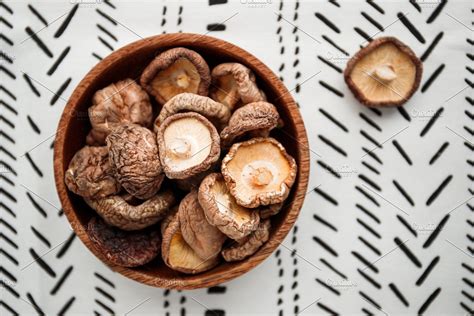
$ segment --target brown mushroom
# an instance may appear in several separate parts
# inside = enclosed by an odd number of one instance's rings
[[[152,225],[164,218],[175,200],[173,193],[170,191],[163,191],[145,201],[139,200],[137,205],[130,203],[122,196],[118,195],[97,199],[85,199],[86,203],[93,209],[110,225],[115,226],[121,229],[129,231],[134,230],[139,230]]]
[[[88,109],[89,117],[92,126],[92,130],[87,137],[86,142],[90,145],[104,145],[106,136],[116,127],[123,123],[133,123],[148,127],[152,121],[152,109],[148,95],[133,79],[125,79],[112,84],[96,92],[93,97],[92,106]]]
[[[267,219],[279,213],[283,206],[283,202],[275,204],[273,204],[261,207],[259,210],[259,214],[261,219]]]
[[[151,229],[131,232],[127,232],[108,225],[101,218],[93,217],[88,223],[87,229],[88,235],[94,248],[109,262],[114,265],[128,267],[135,267],[143,265],[153,260],[160,252],[160,246],[161,240],[159,235],[159,231]]]
[[[239,101],[244,105],[252,102],[263,101],[267,100],[264,94],[257,86],[255,76],[251,70],[245,66],[239,63],[224,63],[217,65],[211,72],[212,82],[210,94],[211,98],[227,106],[232,111]]]
[[[157,193],[164,178],[159,158],[155,135],[149,130],[136,124],[123,124],[115,129],[107,138],[106,141],[109,151],[109,159],[115,170],[116,177],[124,189],[134,196],[140,199],[148,199]]]
[[[214,126],[204,117],[196,113],[188,112],[176,114],[167,118],[160,127],[157,134],[157,140],[159,148],[161,163],[167,177],[171,179],[184,179],[198,174],[207,170],[219,159],[220,153],[220,143],[219,136]]]
[[[154,59],[143,72],[141,76],[140,82],[147,92],[155,97],[158,103],[163,104],[176,95],[187,92],[204,96],[208,94],[208,90],[210,83],[210,70],[205,60],[196,52],[182,47],[178,47],[163,52],[156,57]]]
[[[227,237],[217,228],[209,223],[207,220],[203,210],[199,203],[197,190],[193,190],[184,197],[179,206],[179,219],[181,232],[184,239],[187,243],[196,253],[200,257],[206,260],[215,256],[219,255],[223,244]]]
[[[222,146],[227,147],[231,145],[234,141],[236,139],[244,134],[252,132],[252,136],[260,136],[267,137],[270,131],[278,125],[279,115],[275,106],[267,102],[262,101],[250,103],[239,108],[233,113],[226,127],[222,130],[220,134]]]
[[[288,197],[291,187],[295,181],[297,168],[295,161],[286,151],[284,147],[276,140],[272,138],[253,138],[252,140],[234,144],[222,161],[222,173],[228,188],[238,204],[245,207],[254,208],[259,206],[279,203],[283,201]]]
[[[225,261],[229,262],[242,260],[254,254],[264,243],[268,241],[271,227],[270,220],[261,221],[256,230],[241,240],[239,240],[237,244],[234,244],[229,247],[222,250],[222,255]]]
[[[190,274],[196,274],[214,268],[219,262],[219,256],[214,256],[210,258],[203,259],[197,255],[197,254],[186,242],[183,237],[180,227],[179,215],[175,214],[164,228],[162,246],[162,254],[163,260],[167,266],[174,270]]]
[[[164,105],[154,123],[155,132],[164,121],[167,118],[179,112],[196,112],[202,115],[211,121],[219,130],[230,120],[231,113],[227,107],[206,97],[190,93],[183,93],[174,97],[166,103]]]
[[[356,98],[363,104],[369,106],[399,106],[405,103],[414,93],[417,89],[420,83],[422,74],[422,63],[411,49],[406,45],[393,37],[382,37],[373,41],[354,55],[348,63],[344,73],[344,77],[348,86]]]
[[[236,240],[244,237],[248,235],[257,228],[260,219],[258,211],[245,208],[237,204],[234,198],[230,193],[220,173],[212,173],[203,180],[199,188],[198,196],[199,202],[203,209],[207,220],[210,224],[215,226],[222,232],[229,237]]]
[[[113,169],[109,162],[108,151],[106,147],[95,147],[85,146],[74,155],[65,174],[65,183],[69,190],[84,197],[99,198],[118,193],[120,190],[120,183],[114,178]]]

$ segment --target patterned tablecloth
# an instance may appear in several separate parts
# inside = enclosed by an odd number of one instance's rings
[[[473,142],[474,127],[472,2],[427,0],[403,1],[280,1],[276,0],[142,1],[73,0],[67,1],[20,1],[0,2],[1,81],[0,86],[0,198],[0,314],[55,314],[218,315],[405,314],[459,315],[473,312],[474,260]],[[280,247],[269,259],[246,275],[219,287],[190,291],[166,291],[141,285],[112,272],[90,253],[74,235],[62,213],[53,182],[52,145],[58,120],[67,99],[79,81],[93,65],[119,47],[146,36],[180,31],[209,34],[237,44],[267,63],[285,82],[300,106],[311,144],[311,171],[309,192],[297,224]],[[424,72],[420,89],[404,107],[399,109],[369,109],[358,104],[343,82],[342,71],[349,57],[374,36],[393,35],[410,45],[423,62]]]

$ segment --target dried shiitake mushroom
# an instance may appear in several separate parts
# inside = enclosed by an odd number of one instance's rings
[[[283,201],[288,197],[291,187],[295,181],[297,168],[295,161],[286,151],[284,147],[276,140],[272,138],[253,138],[252,140],[234,144],[222,161],[222,172],[227,186],[239,205],[250,208],[255,208],[259,206],[279,203]]]
[[[127,232],[108,225],[101,218],[93,217],[88,224],[87,231],[92,244],[101,255],[109,262],[115,265],[127,267],[135,267],[143,265],[153,260],[160,252],[161,241],[159,231],[155,229],[151,229],[131,232]]]
[[[370,106],[399,106],[405,103],[414,93],[420,84],[422,72],[422,63],[411,49],[406,45],[395,38],[391,37],[382,37],[373,41],[354,55],[348,63],[344,73],[344,77],[348,86],[358,100],[363,104]]]
[[[114,178],[112,165],[110,165],[107,147],[95,147],[85,146],[74,155],[65,174],[65,183],[69,190],[84,197],[99,198],[118,193],[120,190],[120,183]]]
[[[222,250],[222,255],[225,261],[229,262],[242,260],[254,254],[264,243],[268,241],[271,227],[270,220],[266,219],[259,224],[257,229],[249,235],[238,241],[237,244],[232,245],[229,247]]]
[[[196,52],[182,47],[178,47],[166,51],[158,55],[147,67],[144,71],[141,76],[140,82],[147,92],[154,96],[158,103],[163,104],[176,95],[186,92],[201,95],[207,95],[210,82],[210,70],[205,60]]]
[[[206,218],[204,211],[200,205],[198,199],[198,194],[196,190],[193,190],[184,197],[179,206],[179,219],[181,232],[184,239],[187,243],[195,252],[200,257],[206,260],[215,256],[218,256],[227,237],[217,228],[209,223]]]
[[[85,199],[86,203],[92,208],[110,225],[115,226],[121,229],[129,231],[134,230],[139,230],[152,225],[163,219],[176,199],[170,190],[161,192],[145,201],[139,200],[137,204],[128,202],[124,196],[116,195],[98,199]]]
[[[211,98],[229,107],[231,111],[240,102],[245,105],[252,102],[263,101],[267,100],[264,94],[257,86],[255,76],[251,70],[245,66],[239,63],[225,63],[217,65],[211,72],[212,82],[210,94]]]
[[[149,130],[136,124],[123,124],[112,131],[107,138],[106,141],[109,151],[109,159],[115,170],[116,177],[122,186],[127,192],[140,199],[148,199],[157,193],[164,178],[159,158],[155,135]]]
[[[279,213],[283,206],[283,202],[280,203],[274,204],[273,204],[261,207],[259,210],[260,218],[262,219],[266,219]]]
[[[154,123],[154,128],[156,132],[166,118],[179,112],[188,112],[190,111],[199,113],[214,123],[217,128],[219,129],[225,125],[229,121],[231,114],[230,110],[226,106],[211,99],[210,98],[190,93],[183,93],[174,97],[166,103],[164,105]]]
[[[203,259],[190,247],[184,239],[180,227],[179,215],[175,214],[167,223],[166,227],[162,227],[163,229],[162,254],[163,260],[167,266],[174,270],[190,274],[194,274],[209,270],[216,266],[219,262],[219,256],[214,256],[210,258]]]
[[[222,145],[226,147],[230,146],[237,138],[247,133],[247,134],[252,133],[252,136],[261,136],[265,137],[268,136],[270,131],[278,125],[279,115],[275,106],[267,102],[262,101],[250,103],[239,108],[233,113],[226,127],[222,130],[220,134]]]
[[[237,204],[234,198],[230,193],[220,173],[212,173],[203,180],[199,188],[198,196],[199,202],[209,223],[215,226],[226,235],[233,239],[239,239],[248,235],[257,228],[260,219],[258,211],[245,208]]]
[[[171,179],[184,179],[198,174],[207,170],[219,159],[220,153],[220,142],[218,133],[214,126],[204,117],[198,113],[188,112],[176,114],[167,118],[160,126],[157,133],[157,140],[159,148],[161,163],[167,177]]]
[[[148,95],[133,79],[125,79],[112,84],[103,89],[96,92],[93,97],[92,104],[88,111],[92,129],[86,140],[87,144],[92,145],[103,145],[108,134],[116,127],[123,123],[133,123],[147,127],[151,125],[152,119],[152,109]]]

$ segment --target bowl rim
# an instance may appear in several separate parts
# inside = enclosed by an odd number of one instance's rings
[[[293,226],[302,207],[308,184],[310,163],[309,162],[309,146],[305,127],[299,110],[289,91],[271,69],[254,56],[245,50],[224,40],[201,34],[187,33],[171,33],[147,37],[128,44],[113,52],[94,66],[81,80],[69,98],[63,111],[56,131],[57,135],[54,146],[54,175],[57,192],[65,214],[72,228],[79,238],[88,249],[107,266],[126,277],[144,284],[156,287],[170,289],[193,289],[209,287],[229,281],[251,270],[270,256],[282,242]],[[95,76],[105,70],[125,55],[138,51],[148,45],[168,47],[188,47],[199,40],[216,46],[227,54],[233,55],[245,60],[247,64],[251,68],[267,75],[266,81],[271,83],[271,87],[276,93],[277,98],[287,109],[289,120],[295,125],[295,134],[289,136],[297,142],[296,151],[299,157],[297,181],[292,188],[295,192],[293,200],[288,206],[288,211],[279,230],[275,231],[271,238],[262,246],[258,252],[240,263],[229,267],[224,273],[207,275],[202,274],[190,275],[189,279],[178,279],[157,277],[139,270],[112,265],[93,246],[85,229],[81,224],[67,190],[64,180],[65,169],[63,164],[64,158],[63,148],[66,140],[64,131],[68,130],[71,121],[79,99]]]

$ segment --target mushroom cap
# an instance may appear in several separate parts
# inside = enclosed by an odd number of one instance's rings
[[[74,155],[65,174],[65,183],[70,191],[84,197],[99,198],[118,193],[120,190],[120,185],[113,175],[113,168],[109,161],[107,146],[97,147],[85,146]]]
[[[216,129],[207,119],[198,113],[188,112],[176,114],[167,118],[158,129],[157,138],[160,154],[161,163],[167,177],[171,179],[184,179],[208,170],[219,158],[220,154],[220,140]]]
[[[261,205],[266,205],[279,203],[285,200],[288,196],[291,188],[296,178],[297,168],[295,160],[288,154],[283,146],[275,139],[269,137],[267,138],[256,138],[243,142],[234,144],[222,161],[221,170],[227,186],[239,205],[250,208],[255,208]]]
[[[363,104],[369,106],[399,106],[405,103],[414,93],[417,89],[420,83],[422,74],[422,63],[411,49],[406,45],[394,37],[381,37],[373,41],[354,55],[348,63],[344,72],[344,77],[348,86],[356,98]]]
[[[112,84],[96,92],[93,97],[92,101],[92,105],[88,110],[89,117],[92,127],[92,129],[87,138],[87,144],[92,145],[104,145],[106,136],[115,128],[123,123],[133,123],[147,127],[151,125],[152,119],[152,108],[148,94],[132,79],[127,78]]]
[[[277,126],[280,117],[276,108],[273,104],[262,101],[257,102],[253,102],[245,105],[235,110],[230,119],[227,126],[222,130],[220,134],[222,145],[226,147],[230,146],[235,139],[245,134],[253,131],[257,131],[260,133],[264,132],[268,133]]]
[[[280,203],[264,206],[259,209],[259,214],[261,219],[266,219],[279,213],[280,211],[283,207],[283,202],[280,202]]]
[[[207,95],[210,83],[210,70],[205,60],[195,51],[181,47],[178,47],[167,50],[156,56],[143,72],[140,79],[141,84],[147,92],[154,96],[158,103],[163,104],[176,95],[181,93],[188,92],[201,95]]]
[[[237,204],[234,197],[230,193],[221,174],[219,173],[211,173],[201,183],[198,193],[199,202],[203,209],[207,220],[210,224],[216,226],[219,230],[232,239],[239,239],[248,235],[257,228],[260,220],[258,211],[248,209]]]
[[[111,132],[106,140],[109,151],[109,158],[112,165],[115,169],[116,177],[124,189],[134,196],[140,199],[148,199],[158,192],[164,178],[159,158],[155,135],[149,129],[133,124],[122,124]]]
[[[184,197],[179,206],[179,215],[180,227],[183,238],[187,243],[196,253],[200,257],[205,260],[212,257],[219,255],[223,244],[227,238],[219,229],[209,223],[206,218],[203,210],[199,203],[197,190],[193,190]]]
[[[163,260],[167,266],[174,270],[189,274],[195,274],[214,268],[219,262],[219,256],[203,259],[197,255],[197,254],[187,243],[183,237],[180,227],[179,212],[170,219],[163,232],[162,253]]]
[[[161,241],[158,229],[152,229],[129,232],[124,231],[112,226],[107,225],[101,218],[93,217],[88,223],[87,232],[95,249],[109,262],[115,265],[127,267],[135,267],[143,265],[153,260],[160,252],[160,243]]]
[[[134,205],[130,204],[120,195],[111,196],[99,199],[85,199],[86,203],[98,213],[108,224],[128,231],[139,230],[152,225],[164,218],[175,200],[173,193],[170,190],[161,192],[138,205]]]
[[[210,94],[211,98],[229,107],[231,111],[239,101],[244,105],[252,102],[263,101],[267,100],[264,94],[257,86],[255,76],[251,70],[245,66],[239,63],[224,63],[217,65],[211,72],[212,82]]]
[[[202,115],[214,123],[214,124],[219,130],[228,122],[231,116],[231,112],[226,106],[207,97],[189,93],[182,93],[177,95],[164,104],[154,123],[154,130],[156,131],[166,118],[179,112],[195,112]]]
[[[270,221],[268,219],[260,222],[256,230],[241,240],[236,244],[222,250],[222,255],[225,261],[230,262],[242,260],[254,254],[264,243],[268,241],[271,227]]]

